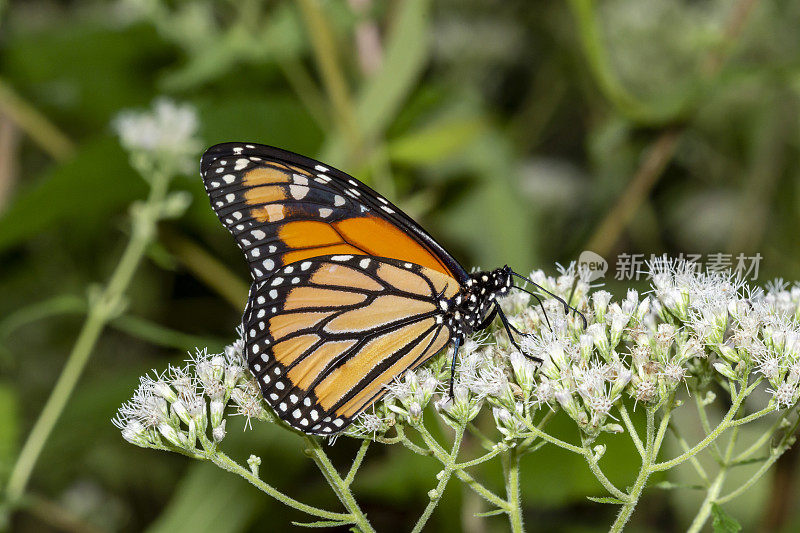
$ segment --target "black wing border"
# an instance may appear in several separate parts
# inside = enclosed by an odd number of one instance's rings
[[[425,230],[401,209],[367,185],[350,175],[326,163],[284,149],[252,142],[226,142],[214,145],[207,149],[201,159],[201,175],[205,178],[207,172],[213,162],[222,157],[248,157],[252,156],[305,168],[309,173],[316,174],[322,172],[340,187],[342,193],[355,185],[349,181],[355,181],[359,191],[365,194],[357,199],[385,219],[412,236],[435,256],[451,271],[462,286],[469,280],[469,274],[459,262]],[[394,213],[388,213],[380,207],[388,206]],[[324,168],[323,172],[317,166]]]

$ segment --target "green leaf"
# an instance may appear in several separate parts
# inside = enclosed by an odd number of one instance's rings
[[[616,498],[610,497],[587,497],[587,499],[591,501],[596,503],[609,504],[620,505],[624,505],[626,502]]]
[[[355,110],[356,120],[362,137],[368,139],[381,136],[393,120],[421,74],[428,60],[431,38],[429,8],[430,0],[404,0],[397,9],[393,25],[390,29],[380,70],[368,80],[356,99]],[[343,156],[346,152],[343,138],[337,137],[329,140],[321,155],[321,159],[335,164],[341,164]]]
[[[69,162],[55,168],[48,176],[33,187],[20,193],[0,218],[0,252],[20,243],[57,225],[62,226],[78,224],[82,227],[94,227],[108,224],[109,218],[118,213],[134,199],[142,197],[146,194],[146,184],[129,166],[127,157],[114,138],[107,137],[86,144]]]
[[[653,483],[652,487],[661,489],[666,490],[683,489],[702,490],[706,490],[707,487],[698,484],[694,484],[676,483],[665,480],[654,484]]]
[[[487,517],[499,515],[507,513],[506,512],[506,511],[502,509],[496,509],[494,510],[485,512],[477,513],[474,514],[475,517]]]
[[[17,449],[19,432],[19,416],[17,396],[14,388],[9,383],[0,383],[0,480],[5,480],[8,473],[7,468],[11,465]]]
[[[472,116],[444,119],[407,134],[390,142],[388,148],[390,158],[396,162],[416,165],[431,164],[439,162],[451,156],[471,143],[485,126],[485,122],[479,117]]]
[[[305,522],[297,522],[295,521],[291,522],[293,525],[301,527],[315,528],[338,527],[350,525],[350,522],[345,522],[329,520],[321,520],[319,521],[303,523]]]
[[[753,464],[760,463],[764,462],[770,458],[769,456],[762,456],[743,460],[732,463],[731,466],[735,467]]]
[[[399,108],[412,88],[427,62],[432,32],[430,31],[429,0],[404,0],[394,18],[396,22],[390,31],[380,71],[372,77],[360,95],[356,113],[358,121],[364,135],[370,137],[383,131],[396,114]]]
[[[65,294],[52,297],[43,301],[36,302],[21,308],[3,318],[0,322],[0,342],[4,341],[16,330],[27,325],[53,316],[78,313],[84,313],[87,308],[86,299],[75,295]]]
[[[123,315],[113,321],[111,326],[132,336],[152,343],[159,346],[174,348],[184,351],[192,351],[197,347],[201,348],[206,347],[213,353],[222,351],[226,343],[224,339],[217,339],[192,335],[171,329],[143,318],[130,315]]]
[[[146,104],[154,95],[154,80],[159,74],[161,66],[172,57],[172,52],[167,49],[152,26],[143,24],[120,25],[91,23],[89,19],[70,18],[65,11],[61,24],[44,25],[33,31],[10,32],[4,45],[3,62],[4,77],[49,118],[64,126],[68,134],[95,132],[106,127],[111,117],[121,109]]]
[[[725,512],[722,507],[715,503],[712,503],[711,512],[712,512],[713,520],[712,526],[713,526],[714,533],[736,533],[742,529],[741,524],[734,518]]]

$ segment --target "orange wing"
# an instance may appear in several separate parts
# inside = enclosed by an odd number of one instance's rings
[[[321,257],[300,261],[280,268],[270,281],[254,284],[243,320],[249,365],[260,384],[264,397],[282,419],[305,433],[329,434],[342,430],[365,408],[384,394],[386,384],[407,370],[418,366],[445,347],[451,332],[439,301],[455,297],[460,287],[455,279],[434,269],[406,262],[347,254]]]
[[[235,143],[228,143],[210,148],[202,158],[201,173],[214,211],[233,235],[249,262],[255,281],[267,280],[279,267],[309,258],[335,254],[363,255],[392,258],[421,265],[463,282],[467,276],[462,267],[428,235],[396,207],[362,183],[345,174],[298,155],[262,145]]]

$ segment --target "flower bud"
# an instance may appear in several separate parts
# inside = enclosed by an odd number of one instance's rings
[[[605,329],[604,325],[597,323],[589,326],[587,333],[592,337],[594,344],[601,356],[607,359],[611,348]]]
[[[214,442],[218,443],[222,441],[226,435],[226,424],[227,420],[222,420],[218,425],[213,428],[212,433],[212,437]]]
[[[422,417],[422,408],[418,402],[412,402],[409,406],[408,411],[410,422],[414,424],[419,423]]]
[[[177,395],[169,385],[163,381],[159,380],[152,384],[154,393],[167,401],[171,403],[177,401]]]
[[[535,370],[533,363],[526,358],[523,354],[518,351],[513,351],[509,358],[516,381],[525,392],[529,392],[533,386]]]
[[[255,455],[251,454],[247,461],[249,467],[253,475],[258,476],[259,468],[262,462],[261,458]]]
[[[592,336],[588,334],[581,334],[579,340],[579,347],[581,359],[587,362],[589,361],[594,347],[594,341]]]
[[[719,373],[728,378],[732,380],[737,380],[738,376],[734,372],[729,363],[720,361],[718,361],[713,364],[714,369]]]
[[[140,422],[131,419],[122,430],[122,437],[127,441],[138,446],[145,447],[149,445],[150,441],[147,435],[147,432]]]
[[[237,384],[239,380],[243,374],[243,369],[238,365],[234,364],[230,364],[225,368],[224,385],[228,390],[232,390]]]
[[[637,322],[641,322],[648,314],[650,310],[651,305],[651,301],[649,297],[645,297],[639,304],[635,312],[635,318]]]
[[[170,425],[166,423],[163,423],[158,426],[159,433],[173,445],[182,448],[188,448],[188,440],[185,434],[177,431]]]
[[[596,321],[602,324],[605,320],[605,315],[611,298],[611,294],[603,290],[593,292],[592,299],[593,307]]]
[[[191,417],[183,401],[179,399],[171,404],[172,414],[177,415],[182,422],[188,425],[191,419]]]
[[[195,448],[197,440],[197,427],[193,419],[189,421],[188,428],[187,448]]]
[[[714,347],[721,357],[731,364],[735,364],[739,362],[740,358],[736,350],[730,346],[726,344],[719,344]]]
[[[225,405],[220,399],[216,399],[211,401],[210,405],[211,417],[211,422],[212,428],[217,428],[224,422],[223,418],[224,414]]]

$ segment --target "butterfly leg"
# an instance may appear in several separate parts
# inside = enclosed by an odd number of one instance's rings
[[[528,335],[519,331],[518,329],[511,324],[502,310],[496,305],[497,314],[498,313],[509,337],[510,341],[515,348],[527,358],[538,362],[542,362],[540,358],[527,354],[521,348],[514,338],[512,332],[514,332],[521,336]]]
[[[483,320],[483,321],[473,328],[476,332],[484,329],[488,327],[492,322],[497,315],[498,306],[496,302],[492,310]]]
[[[451,368],[449,384],[449,395],[451,399],[454,399],[454,388],[455,368],[458,351],[462,341],[461,337],[457,336],[454,341],[454,347],[453,354],[451,362]]]

